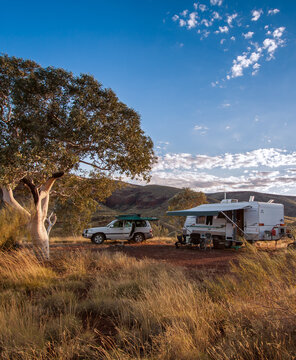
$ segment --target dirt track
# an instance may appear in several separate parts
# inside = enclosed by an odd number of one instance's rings
[[[51,253],[53,257],[60,255],[64,251],[86,250],[99,251],[121,252],[138,259],[149,258],[157,261],[164,262],[186,267],[190,269],[207,269],[211,268],[214,272],[219,271],[227,271],[230,261],[236,259],[240,251],[232,250],[199,250],[196,248],[184,248],[176,249],[173,244],[157,243],[125,244],[107,243],[100,245],[94,245],[90,243],[76,244],[55,244],[51,245]]]

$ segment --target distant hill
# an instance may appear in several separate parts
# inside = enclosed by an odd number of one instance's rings
[[[109,208],[118,212],[127,213],[140,213],[143,215],[149,215],[160,216],[164,214],[168,206],[168,200],[181,191],[181,189],[172,187],[155,185],[145,185],[147,186],[131,185],[129,184],[123,188],[116,191],[106,200],[105,205]]]
[[[108,198],[105,204],[105,210],[108,209],[115,211],[117,213],[139,213],[145,215],[163,216],[167,209],[169,199],[181,191],[181,189],[167,186],[151,185],[141,186],[128,184],[127,186],[114,192],[111,197]],[[227,198],[237,199],[240,201],[248,201],[251,195],[255,196],[255,201],[259,201],[266,202],[272,199],[277,203],[282,203],[285,208],[285,215],[287,216],[296,217],[296,196],[275,195],[250,191],[240,191],[236,192],[227,192]],[[224,197],[224,193],[222,192],[207,194],[208,203],[220,202]]]

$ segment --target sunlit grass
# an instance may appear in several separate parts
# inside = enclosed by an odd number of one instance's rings
[[[29,251],[20,251],[0,254],[0,282],[2,290],[0,296],[0,358],[8,359],[164,359],[194,360],[199,359],[273,359],[278,360],[294,358],[296,351],[295,326],[296,316],[296,251],[287,250],[269,253],[246,247],[238,258],[238,262],[232,265],[231,272],[225,275],[201,273],[197,281],[181,268],[145,259],[137,260],[120,253],[78,251],[66,253],[47,264],[40,264]]]

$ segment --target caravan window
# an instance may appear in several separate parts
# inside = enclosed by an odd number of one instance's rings
[[[199,224],[205,224],[206,217],[204,216],[200,216],[196,218],[196,223]]]

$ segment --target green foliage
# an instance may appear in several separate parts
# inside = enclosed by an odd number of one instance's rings
[[[155,222],[151,222],[151,225],[153,232],[154,237],[168,237],[169,233],[169,230],[164,226],[160,223]]]
[[[12,183],[29,173],[44,177],[61,170],[68,171],[72,169],[77,170],[82,161],[90,163],[95,167],[91,170],[97,173],[116,174],[124,174],[131,177],[142,176],[147,179],[154,159],[153,144],[150,138],[144,135],[140,127],[140,117],[136,112],[120,102],[112,90],[103,88],[101,84],[89,75],[83,74],[76,76],[62,69],[56,69],[52,67],[43,68],[34,62],[7,56],[0,56],[0,128],[2,136],[0,142],[0,182]]]
[[[95,210],[98,202],[110,195],[115,185],[110,179],[116,179],[123,176],[148,180],[150,171],[155,160],[152,140],[145,135],[141,127],[139,114],[120,101],[111,89],[106,89],[91,75],[83,74],[76,76],[66,70],[50,67],[44,68],[32,61],[5,55],[0,58],[0,185],[14,187],[25,177],[34,186],[40,184],[54,173],[61,172],[68,174],[56,193],[62,195],[56,206],[58,212],[66,217],[65,211],[69,211],[68,222],[75,232],[81,226],[89,221],[91,212]],[[51,208],[56,207],[51,203]]]
[[[51,200],[51,208],[57,215],[58,221],[62,229],[63,235],[68,234],[75,235],[80,234],[82,229],[86,227],[90,223],[92,216],[99,207],[99,203],[103,202],[106,197],[110,196],[115,189],[120,187],[120,183],[106,177],[97,175],[95,178],[90,178],[80,177],[70,174],[63,177],[57,184]]]
[[[10,208],[2,208],[0,211],[0,250],[6,250],[14,248],[20,241],[23,237],[27,237],[29,235],[27,225],[28,219],[23,213]]]
[[[206,195],[202,192],[198,192],[194,191],[189,188],[183,188],[182,191],[177,194],[170,199],[168,203],[168,211],[179,210],[189,209],[207,203]],[[173,226],[177,229],[182,229],[185,219],[184,217],[173,217],[169,216],[171,217],[167,217],[167,222]]]

